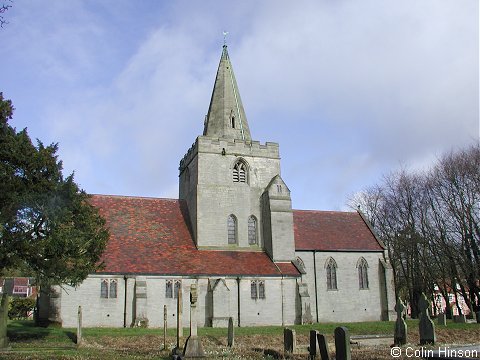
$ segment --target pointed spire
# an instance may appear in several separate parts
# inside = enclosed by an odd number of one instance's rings
[[[234,139],[247,140],[251,140],[251,136],[242,102],[228,53],[226,44],[224,44],[215,82],[208,113],[205,120],[204,135],[213,137]]]

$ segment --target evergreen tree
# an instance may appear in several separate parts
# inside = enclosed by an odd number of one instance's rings
[[[12,117],[14,109],[10,100],[5,100],[0,92],[0,276],[10,269],[23,268],[32,272],[40,281],[50,284],[68,284],[74,286],[80,283],[91,273],[99,268],[99,262],[109,236],[103,219],[88,201],[89,197],[74,181],[73,173],[65,178],[62,173],[62,163],[57,156],[58,144],[46,146],[39,141],[34,145],[25,129],[18,132],[8,122]]]

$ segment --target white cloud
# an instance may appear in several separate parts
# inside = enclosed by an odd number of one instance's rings
[[[217,1],[131,4],[127,2],[113,2],[53,1],[41,17],[44,4],[39,1],[15,6],[17,13],[8,26],[4,43],[9,57],[0,59],[0,77],[23,108],[17,111],[15,121],[33,128],[33,137],[60,142],[61,156],[68,170],[76,169],[77,180],[90,192],[169,196],[177,189],[177,163],[203,129],[203,117],[207,110],[221,48],[223,30],[229,31],[229,49],[253,137],[260,141],[280,141],[282,157],[282,174],[293,192],[295,208],[341,208],[346,197],[402,163],[427,164],[432,155],[471,142],[478,134],[478,2],[445,0],[363,1],[278,1],[227,3]]]

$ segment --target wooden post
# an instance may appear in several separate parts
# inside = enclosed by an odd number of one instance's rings
[[[76,342],[78,347],[81,344],[82,340],[82,310],[81,306],[78,306],[77,321],[77,337]]]
[[[164,335],[163,333],[164,339],[164,350],[168,349],[167,348],[166,336],[167,330],[167,305],[164,305]]]
[[[180,286],[178,290],[177,303],[177,343],[176,345],[177,349],[180,349],[180,344],[181,340],[183,337],[183,327],[182,321],[183,313],[182,292],[182,287]]]

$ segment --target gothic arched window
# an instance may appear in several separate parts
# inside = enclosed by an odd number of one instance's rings
[[[109,298],[116,298],[117,296],[117,280],[110,280],[109,294]]]
[[[238,160],[234,165],[233,170],[233,182],[237,182],[246,183],[247,181],[247,167],[246,163],[242,160]]]
[[[237,221],[235,216],[233,215],[229,215],[227,219],[227,230],[228,244],[236,244],[237,240]]]
[[[362,256],[357,263],[358,274],[359,280],[359,288],[362,289],[367,289],[369,288],[368,279],[368,263]]]
[[[101,298],[108,298],[108,279],[103,279],[101,283]]]
[[[256,245],[257,243],[257,221],[256,219],[253,215],[249,217],[248,222],[248,239],[249,245]]]
[[[327,285],[327,290],[337,290],[337,278],[336,273],[337,265],[333,258],[329,258],[327,261],[326,265]]]

